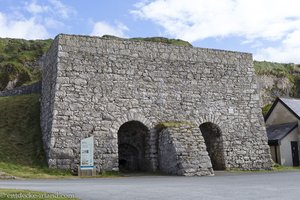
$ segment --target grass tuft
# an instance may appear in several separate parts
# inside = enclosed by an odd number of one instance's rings
[[[269,104],[265,105],[262,109],[263,116],[266,116],[269,111],[271,108],[273,104]]]
[[[284,166],[277,164],[276,163],[273,167],[273,170],[276,171],[295,171],[300,170],[300,166]]]
[[[156,126],[157,129],[162,128],[177,128],[183,126],[188,126],[192,127],[196,126],[192,123],[184,121],[164,121],[166,122],[162,122],[157,125]]]
[[[54,178],[68,178],[72,177],[72,174],[70,170],[51,169],[45,166],[31,165],[33,166],[18,164],[13,164],[4,162],[0,162],[0,171],[2,171],[6,173],[6,175],[13,176],[19,178],[28,178],[32,179],[37,178],[45,178],[49,179]]]
[[[118,37],[111,35],[103,35],[102,37],[104,38],[118,40],[124,40],[141,41],[146,41],[159,43],[170,44],[178,46],[192,47],[192,45],[188,42],[183,40],[177,39],[171,39],[163,37],[151,37],[141,38],[143,37],[132,38],[126,39]]]

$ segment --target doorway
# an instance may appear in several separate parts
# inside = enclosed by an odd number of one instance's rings
[[[145,141],[146,135],[149,131],[147,127],[142,123],[138,121],[130,121],[125,123],[119,128],[118,133],[118,142],[119,170],[122,172],[134,172],[143,171],[145,168]]]
[[[293,166],[299,166],[299,155],[298,146],[298,142],[296,141],[291,141],[292,157],[293,162]]]
[[[218,125],[215,124],[210,122],[202,123],[199,127],[206,144],[207,150],[211,160],[212,166],[214,170],[225,170],[226,168],[225,164],[224,151],[222,138],[222,134],[221,130]]]

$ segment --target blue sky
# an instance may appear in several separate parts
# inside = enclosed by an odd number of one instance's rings
[[[255,59],[291,63],[300,63],[300,0],[195,0],[88,0],[84,1],[74,0],[0,0],[0,37],[5,37],[31,39],[53,38],[60,33],[91,35],[101,36],[105,34],[109,34],[127,38],[132,37],[146,37],[159,36],[187,40],[197,47],[215,48],[228,50],[241,51],[253,53]]]

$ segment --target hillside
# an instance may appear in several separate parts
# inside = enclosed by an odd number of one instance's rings
[[[38,60],[48,49],[52,41],[51,39],[47,40],[26,40],[18,39],[0,38],[0,91],[6,89],[11,89],[23,85],[30,84],[36,82],[41,79],[40,70]]]
[[[0,162],[3,162],[13,164],[19,164],[31,166],[34,165],[45,165],[44,152],[43,153],[39,116],[40,111],[39,94],[32,94],[28,95],[22,95],[10,97],[0,97]]]
[[[0,97],[0,172],[0,180],[1,178],[1,174],[8,177],[14,176],[26,178],[58,178],[67,176],[71,176],[71,171],[65,170],[48,169],[42,144],[42,136],[40,128],[40,119],[39,121],[40,109],[39,94],[32,94],[28,95],[23,95],[8,97]]]
[[[254,61],[254,65],[255,71],[257,75],[257,80],[260,91],[261,100],[262,104],[265,108],[270,107],[270,105],[274,100],[277,96],[286,97],[291,97],[300,98],[300,65],[292,64],[288,64],[268,62],[264,61],[262,62]],[[267,109],[264,110],[267,111]]]

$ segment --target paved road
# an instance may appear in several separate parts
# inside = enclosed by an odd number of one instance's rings
[[[281,200],[285,199],[292,200],[296,200],[300,199],[300,172],[287,172],[273,173],[249,173],[244,174],[220,173],[213,177],[186,177],[164,176],[145,176],[114,178],[83,179],[61,180],[0,180],[0,188],[7,188],[26,189],[44,191],[65,194],[73,194],[77,197],[84,200],[151,200],[155,199],[168,200],[245,200],[260,200],[264,199],[273,200]]]

